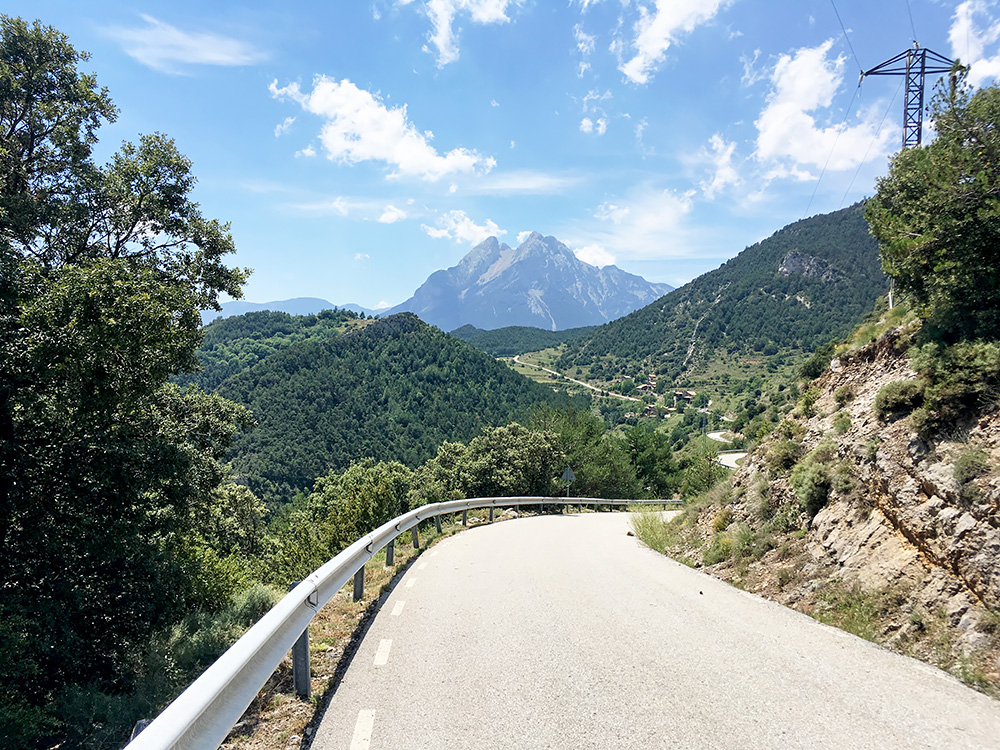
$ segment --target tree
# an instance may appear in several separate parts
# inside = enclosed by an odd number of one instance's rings
[[[98,127],[117,115],[107,91],[76,66],[88,58],[55,29],[0,15],[0,663],[0,734],[13,746],[58,745],[61,701],[73,684],[115,693],[129,689],[137,657],[154,633],[194,607],[210,605],[214,589],[204,565],[196,526],[220,497],[216,491],[226,472],[222,460],[234,431],[249,424],[248,412],[225,399],[168,384],[170,376],[195,367],[194,351],[200,341],[199,308],[216,306],[220,292],[237,296],[248,271],[228,268],[222,259],[235,248],[225,225],[204,218],[189,195],[194,182],[189,163],[163,135],[143,136],[137,145],[126,143],[105,167],[93,162]]]
[[[912,295],[922,316],[935,328],[951,336],[995,338],[1000,330],[1000,171],[1000,89],[994,86],[973,92],[965,84],[965,71],[957,70],[956,85],[939,89],[930,107],[938,136],[928,145],[903,150],[893,158],[888,175],[877,182],[877,193],[868,203],[865,213],[874,235],[880,240],[883,269],[895,279],[899,289]]]

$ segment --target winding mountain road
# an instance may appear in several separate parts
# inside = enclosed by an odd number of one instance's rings
[[[515,363],[537,369],[565,379],[589,389],[614,397],[624,400],[637,402],[641,402],[641,399],[627,396],[604,390],[581,381],[571,378],[551,369],[532,363],[522,361],[518,358],[521,355],[517,355],[512,358]]]
[[[380,748],[776,748],[980,748],[1000,745],[1000,705],[925,664],[889,652],[781,606],[746,593],[648,550],[627,534],[627,513],[530,517],[474,528],[445,540],[419,557],[385,600],[332,699],[312,744],[313,750]]]

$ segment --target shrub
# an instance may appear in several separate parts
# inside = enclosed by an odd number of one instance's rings
[[[845,411],[840,411],[833,417],[832,424],[834,432],[839,435],[843,434],[850,428],[851,422],[850,414]]]
[[[764,453],[764,462],[773,473],[780,474],[792,468],[797,461],[801,453],[801,447],[790,439],[784,439],[771,442]]]
[[[956,460],[954,468],[954,477],[959,483],[964,484],[989,472],[990,468],[989,457],[982,448],[970,447],[962,452]]]
[[[836,456],[836,446],[830,441],[824,440],[792,470],[791,482],[797,498],[806,511],[811,520],[828,501],[832,481],[831,465]]]
[[[814,406],[821,394],[820,389],[813,387],[807,390],[803,395],[800,401],[803,415],[807,418],[811,417],[815,415]]]
[[[855,393],[853,387],[849,385],[843,385],[836,388],[833,395],[834,399],[838,406],[842,407],[851,401],[855,398]]]
[[[731,509],[727,508],[723,508],[716,515],[713,521],[713,531],[718,532],[725,530],[731,524],[733,515]]]
[[[911,379],[891,382],[882,387],[876,395],[874,402],[874,409],[879,419],[887,419],[894,416],[903,416],[922,404],[923,398],[923,383],[916,380]]]

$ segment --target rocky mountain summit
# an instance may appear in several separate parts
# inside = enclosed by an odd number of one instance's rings
[[[878,407],[879,394],[915,377],[904,352],[905,330],[895,329],[868,345],[832,361],[829,370],[813,383],[805,404],[768,437],[736,472],[731,483],[689,521],[689,533],[668,551],[742,587],[831,622],[898,651],[931,662],[988,691],[1000,685],[1000,525],[1000,415],[994,410],[973,416],[927,442],[918,437],[910,415],[900,418]],[[808,494],[819,489],[825,496],[810,509]]]
[[[641,308],[672,290],[669,285],[652,283],[612,266],[599,268],[579,260],[569,248],[555,238],[534,232],[514,249],[494,237],[489,237],[466,255],[456,266],[435,272],[417,289],[412,297],[388,312],[414,312],[422,319],[445,330],[453,330],[467,323],[484,330],[509,326],[529,326],[551,330],[558,330],[605,323]]]

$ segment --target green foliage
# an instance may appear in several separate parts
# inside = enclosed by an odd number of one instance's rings
[[[801,446],[797,443],[786,438],[775,440],[768,444],[764,452],[764,461],[773,474],[781,474],[791,469],[797,462],[801,453]]]
[[[469,443],[463,473],[466,497],[545,496],[552,494],[555,489],[553,479],[561,474],[564,456],[557,444],[558,438],[553,432],[531,430],[516,422],[504,427],[489,428]]]
[[[800,402],[802,413],[807,419],[815,415],[814,405],[821,395],[821,391],[816,387],[811,387],[803,393]]]
[[[845,411],[839,411],[834,416],[832,422],[833,429],[836,434],[841,435],[845,433],[850,428],[851,422],[851,418],[849,413]]]
[[[557,331],[552,331],[538,328],[522,326],[511,326],[493,330],[481,330],[469,324],[450,332],[454,336],[460,338],[480,350],[495,357],[509,357],[559,346],[564,343],[580,339],[589,335],[595,330],[594,326],[582,327]]]
[[[230,457],[235,471],[271,508],[286,502],[298,491],[308,490],[316,476],[343,469],[353,460],[368,457],[384,461],[397,460],[412,468],[431,458],[443,441],[470,440],[484,429],[524,416],[538,403],[569,404],[572,399],[524,377],[467,344],[423,323],[412,314],[403,313],[367,323],[342,335],[323,335],[324,326],[311,326],[320,333],[279,348],[221,383],[216,392],[249,407],[257,418],[257,428],[238,437]],[[268,332],[275,316],[248,319],[243,325],[260,324]]]
[[[854,388],[849,385],[843,385],[836,388],[833,395],[835,401],[839,407],[842,407],[854,400],[855,396]]]
[[[922,403],[924,394],[923,384],[915,379],[892,381],[880,388],[873,402],[873,408],[879,418],[883,420],[904,415],[911,411]]]
[[[913,347],[910,351],[911,364],[926,385],[923,391],[924,412],[921,416],[921,433],[926,435],[942,425],[953,423],[964,415],[1000,404],[1000,342],[988,340],[973,340],[948,345],[932,341]]]
[[[941,88],[930,105],[937,136],[921,148],[903,149],[894,156],[887,176],[877,181],[877,192],[866,208],[866,216],[881,244],[883,268],[896,280],[899,289],[913,296],[919,313],[932,327],[956,338],[995,338],[1000,328],[1000,267],[996,262],[996,249],[1000,243],[1000,204],[996,201],[1000,183],[1000,88],[993,86],[972,91],[965,84],[965,71],[958,71],[958,86]]]
[[[836,343],[831,341],[817,348],[813,354],[800,368],[799,372],[801,377],[805,379],[810,380],[817,378],[824,373],[831,363],[835,349]]]
[[[746,250],[720,267],[638,311],[598,328],[591,337],[568,343],[558,367],[592,366],[591,376],[610,379],[617,374],[631,374],[628,367],[637,362],[655,362],[655,371],[673,381],[683,372],[718,355],[758,356],[761,351],[811,351],[834,337],[846,334],[869,312],[875,300],[886,291],[886,278],[879,267],[877,245],[870,235],[859,205],[836,212],[796,222]],[[791,251],[806,253],[830,264],[834,272],[825,277],[777,273],[782,260]],[[687,353],[693,339],[696,345],[690,359]],[[799,299],[809,299],[809,308]]]
[[[836,446],[831,440],[824,440],[794,467],[791,474],[791,484],[800,503],[811,519],[827,504],[833,480],[833,462],[836,457]]]
[[[235,249],[226,226],[204,218],[189,195],[194,183],[189,163],[166,137],[154,134],[126,144],[102,167],[91,159],[98,126],[116,116],[109,95],[75,66],[84,59],[57,30],[0,15],[0,550],[0,687],[4,738],[13,746],[54,746],[72,735],[70,705],[104,710],[137,683],[136,667],[152,636],[192,609],[212,605],[222,557],[199,539],[200,520],[218,499],[214,492],[225,475],[224,455],[237,428],[247,423],[246,410],[217,397],[167,384],[168,377],[194,367],[200,308],[215,306],[220,292],[238,297],[246,272],[224,266],[223,257]],[[114,698],[97,702],[72,698],[96,691]]]

